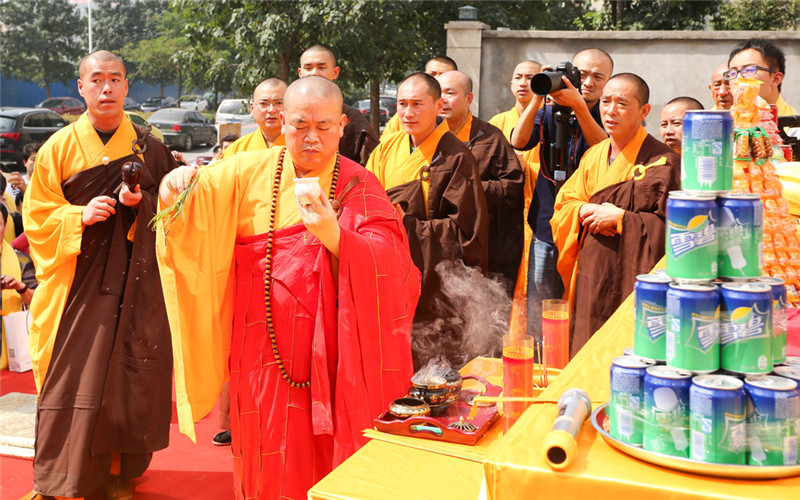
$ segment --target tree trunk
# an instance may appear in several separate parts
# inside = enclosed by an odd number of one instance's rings
[[[282,52],[280,55],[279,64],[278,77],[286,82],[290,81],[289,80],[289,58],[290,56],[288,52]]]
[[[50,84],[49,82],[46,82],[46,97],[49,99],[51,97],[51,93]]]
[[[182,71],[181,67],[177,67],[178,79],[178,100],[180,100],[182,93],[183,78],[182,77]]]
[[[379,97],[380,93],[380,79],[376,77],[370,77],[370,122],[375,131],[380,135],[380,101]]]

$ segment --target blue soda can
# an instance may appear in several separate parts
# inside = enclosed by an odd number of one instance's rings
[[[643,443],[644,449],[674,456],[689,457],[689,404],[692,373],[660,365],[647,368],[644,380],[644,420]]]
[[[634,288],[635,303],[634,314],[634,354],[647,358],[662,361],[666,361],[666,294],[671,281],[669,277],[650,274],[638,275]]]
[[[690,390],[690,427],[691,431],[690,450],[690,457],[695,460],[713,463],[737,464],[744,465],[746,461],[746,399],[742,380],[726,375],[712,374],[694,376]]]
[[[719,217],[717,231],[719,251],[718,268],[719,277],[735,280],[757,278],[761,276],[763,261],[763,242],[764,208],[759,194],[725,194],[718,197]]]
[[[744,381],[744,387],[748,396],[747,407],[748,465],[798,465],[798,428],[800,424],[800,393],[797,388],[797,382],[780,376],[766,375],[767,376],[747,377]]]
[[[708,282],[717,278],[718,266],[718,244],[716,227],[718,216],[718,207],[714,195],[698,195],[680,191],[671,191],[667,203],[666,226],[666,273],[677,282],[687,283]]]
[[[681,172],[681,189],[688,191],[714,192],[731,191],[733,184],[733,154],[734,126],[731,114],[727,111],[693,110],[686,112],[683,119]]]
[[[787,363],[787,355],[786,351],[788,322],[787,317],[787,295],[784,279],[773,277],[761,277],[757,281],[761,283],[765,283],[771,287],[772,295],[773,354],[773,365]],[[800,365],[800,359],[796,362]]]
[[[667,292],[667,307],[666,358],[668,366],[697,373],[710,373],[719,369],[719,319],[720,313],[719,294],[715,286],[703,285],[684,285],[672,283]]]
[[[752,282],[754,283],[724,283],[721,292],[720,348],[721,358],[721,368],[728,371],[745,374],[767,374],[773,369],[772,352],[773,341],[772,328],[772,292],[767,284]]]
[[[643,414],[644,376],[648,367],[654,364],[635,356],[620,356],[613,359],[610,371],[610,382],[611,390],[609,406],[610,412],[610,435],[620,441],[633,445],[641,446],[643,439]]]

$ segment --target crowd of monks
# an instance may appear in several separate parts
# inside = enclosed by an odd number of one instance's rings
[[[146,470],[153,452],[167,447],[173,370],[180,430],[195,440],[194,423],[211,411],[227,383],[236,498],[297,498],[365,443],[361,431],[407,390],[412,372],[439,355],[456,368],[466,363],[460,305],[443,287],[442,263],[459,262],[498,283],[514,301],[510,331],[541,336],[541,299],[568,297],[572,313],[570,346],[573,356],[632,290],[636,275],[648,271],[664,254],[665,205],[669,191],[679,189],[682,113],[703,106],[689,96],[672,99],[661,113],[662,143],[642,127],[651,109],[648,83],[633,73],[614,73],[611,56],[598,48],[579,51],[571,60],[581,71],[580,88],[564,78],[564,89],[550,93],[553,106],[531,91],[531,78],[545,68],[535,60],[517,63],[510,80],[515,106],[485,121],[472,114],[472,82],[448,57],[436,57],[398,84],[398,109],[380,138],[359,111],[345,104],[336,82],[340,71],[332,50],[317,44],[302,53],[296,82],[267,78],[254,89],[250,108],[259,129],[228,144],[219,160],[206,167],[179,166],[168,148],[126,118],[121,108],[128,89],[124,61],[108,51],[93,52],[80,61],[78,87],[89,111],[42,146],[23,202],[23,217],[40,285],[32,301],[31,354],[39,397],[33,498],[83,498],[101,490],[107,498],[133,498],[132,481]],[[717,108],[731,107],[731,74],[763,72],[762,97],[793,114],[779,94],[785,64],[765,41],[741,45],[713,74],[710,88]],[[120,167],[132,161],[143,165],[141,178],[123,180]],[[560,126],[569,127],[565,145],[555,143]]]

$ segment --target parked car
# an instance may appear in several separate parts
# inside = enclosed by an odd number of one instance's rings
[[[356,108],[364,115],[369,122],[370,120],[371,100],[363,100],[358,102]],[[381,105],[380,108],[379,125],[386,125],[388,118],[388,109]]]
[[[220,123],[227,123],[240,122],[243,124],[255,123],[249,107],[249,101],[245,99],[226,99],[221,102],[215,116],[215,126],[219,126]]]
[[[190,151],[195,145],[204,144],[211,146],[217,142],[217,131],[215,126],[211,124],[197,111],[181,109],[161,109],[150,116],[149,120],[152,125],[160,130],[164,136],[164,142],[169,146],[179,147],[186,151]]]
[[[137,102],[137,101],[130,97],[126,97],[124,102],[123,109],[126,111],[141,111],[141,104]]]
[[[178,103],[176,99],[169,96],[163,97],[157,96],[148,98],[141,106],[142,111],[147,112],[151,112],[166,108],[178,108]]]
[[[34,107],[39,108],[44,108],[59,114],[73,114],[78,115],[82,113],[86,110],[85,104],[79,99],[71,97],[55,97],[46,99]]]
[[[188,109],[202,112],[206,110],[208,106],[208,102],[203,97],[195,95],[184,95],[179,100],[179,107],[182,109]]]
[[[69,123],[60,116],[46,109],[34,108],[24,108],[0,107],[0,162],[3,171],[8,172],[15,171],[26,172],[22,162],[22,149],[30,142],[44,142],[55,132]]]
[[[397,101],[396,97],[386,96],[380,96],[379,98],[381,107],[385,107],[387,109],[389,118],[393,117],[397,111]]]
[[[148,129],[155,137],[164,142],[164,136],[162,132],[156,127],[154,127],[149,123],[147,119],[137,113],[127,112],[126,114],[133,123],[140,126]]]

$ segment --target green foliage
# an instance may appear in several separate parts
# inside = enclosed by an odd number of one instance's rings
[[[4,26],[0,40],[0,61],[2,61],[2,74],[7,77],[32,81],[47,90],[47,96],[50,97],[50,84],[57,82],[65,84],[70,80],[76,79],[78,74],[77,66],[85,51],[84,41],[88,26],[86,20],[81,18],[77,7],[66,0],[38,0],[34,2],[23,0],[5,0],[0,6],[0,25]]]
[[[720,30],[797,30],[800,22],[800,0],[734,0],[722,6],[720,16],[714,20],[714,28]]]
[[[600,30],[703,30],[707,24],[707,17],[715,15],[719,9],[720,0],[604,0],[601,19]]]
[[[182,19],[177,13],[166,11],[157,17],[156,22],[160,36],[126,44],[120,51],[123,58],[132,63],[133,71],[129,69],[128,78],[133,81],[137,80],[150,85],[161,85],[163,94],[163,85],[177,84],[179,88],[179,97],[183,86],[183,59],[180,52],[188,46],[188,42],[181,33]]]
[[[93,44],[95,50],[103,49],[118,53],[128,44],[136,44],[143,40],[154,39],[160,35],[159,28],[157,23],[160,15],[168,9],[168,0],[128,0],[124,1],[116,0],[92,0],[93,6]]]

